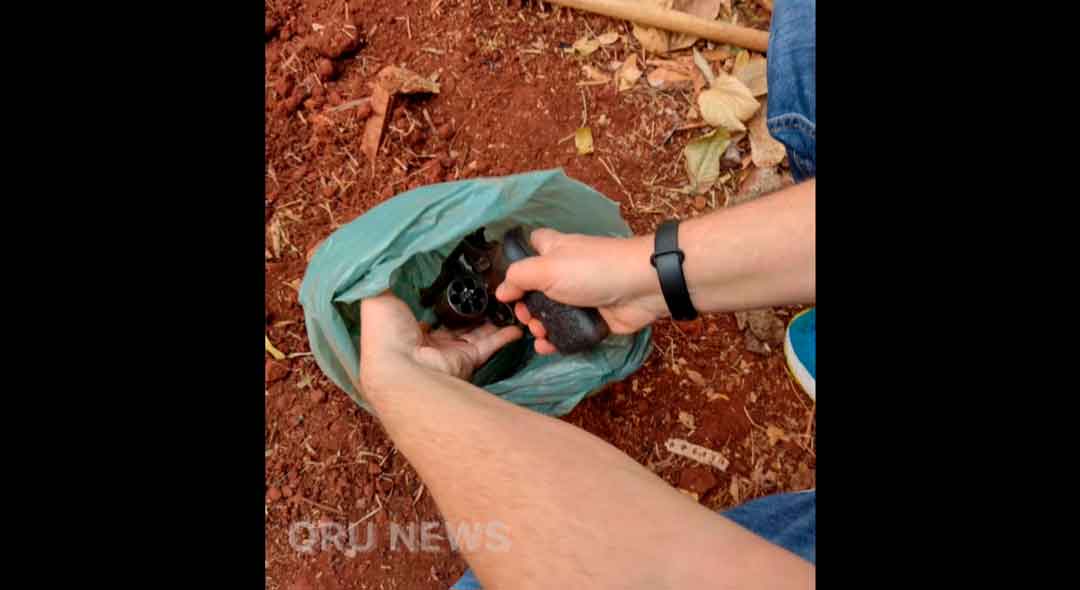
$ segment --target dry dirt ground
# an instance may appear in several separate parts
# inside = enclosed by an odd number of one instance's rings
[[[266,146],[266,330],[269,338],[288,358],[266,363],[266,588],[445,589],[464,571],[465,563],[457,553],[392,551],[386,541],[389,522],[439,521],[438,511],[415,472],[374,420],[322,375],[310,354],[297,293],[310,249],[341,225],[396,194],[429,183],[558,167],[620,203],[622,213],[636,232],[651,232],[664,218],[697,216],[781,185],[787,177],[784,166],[761,170],[751,163],[746,139],[741,142],[740,161],[712,191],[696,199],[672,191],[688,183],[681,153],[687,142],[704,132],[692,121],[693,88],[653,88],[643,76],[631,89],[618,93],[614,82],[591,83],[585,64],[610,75],[612,64],[634,52],[644,67],[645,56],[628,23],[531,2],[496,0],[266,0],[265,82]],[[715,313],[683,325],[664,321],[655,326],[653,351],[641,371],[584,401],[564,419],[603,438],[706,506],[721,509],[770,493],[815,487],[814,405],[788,377],[776,331],[798,308],[767,310],[754,317]],[[405,67],[426,77],[438,73],[440,94],[410,97],[396,103],[374,167],[360,150],[367,108],[345,104],[371,95],[374,75],[387,64]],[[299,520],[355,523],[381,507],[371,518],[379,531],[376,549],[350,558],[335,550],[300,554],[288,544],[289,524]],[[725,471],[670,454],[663,444],[674,436],[721,452],[731,462]],[[565,51],[578,39],[614,31],[621,37],[584,58]],[[767,30],[770,14],[754,1],[734,2],[741,23]],[[578,156],[572,136],[583,123],[592,128],[595,153]],[[736,50],[718,59],[716,66],[730,71]],[[699,41],[699,49],[723,51]]]

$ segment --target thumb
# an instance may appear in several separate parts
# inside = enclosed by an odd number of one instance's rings
[[[539,228],[532,231],[530,235],[530,242],[539,255],[543,255],[553,248],[558,240],[563,234],[554,229],[546,228]]]
[[[507,270],[505,280],[496,290],[496,298],[500,301],[508,303],[522,298],[527,291],[543,291],[549,288],[551,282],[548,261],[540,256],[535,256],[520,260],[510,265]]]

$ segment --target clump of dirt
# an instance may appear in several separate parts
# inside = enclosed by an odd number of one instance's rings
[[[390,523],[442,521],[436,505],[407,461],[397,452],[379,424],[325,378],[312,359],[297,295],[309,253],[335,229],[395,194],[431,183],[557,167],[614,199],[636,233],[652,232],[666,217],[688,218],[750,198],[786,182],[784,168],[759,171],[751,164],[747,138],[725,155],[724,181],[699,200],[672,192],[687,183],[680,152],[697,133],[691,121],[692,91],[651,89],[644,77],[630,90],[618,93],[615,84],[590,84],[582,66],[609,72],[632,53],[647,62],[627,23],[532,2],[453,0],[378,2],[367,0],[276,0],[266,2],[265,90],[266,230],[266,331],[285,358],[266,365],[266,588],[352,588],[447,589],[464,571],[465,563],[455,551],[411,551],[390,547]],[[751,351],[733,314],[712,314],[687,323],[660,322],[654,327],[653,352],[639,372],[584,401],[564,419],[608,441],[705,505],[719,510],[769,493],[805,489],[815,486],[814,405],[791,382],[779,347]],[[376,74],[390,64],[438,81],[440,93],[402,96],[394,100],[374,162],[360,152]],[[364,545],[369,523],[375,531],[372,549],[350,556],[332,547],[302,554],[289,544],[297,522],[329,527],[341,524]],[[731,462],[725,471],[668,453],[663,445],[674,437],[718,451]],[[563,50],[580,38],[609,31],[620,33],[620,39],[582,58]],[[742,21],[767,30],[769,20],[757,3],[736,1]],[[592,129],[595,153],[578,157],[571,137],[584,124]],[[770,312],[784,324],[799,308],[781,308]],[[763,322],[758,332],[774,334],[776,322]]]

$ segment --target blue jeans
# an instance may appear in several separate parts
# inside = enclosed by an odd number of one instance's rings
[[[816,0],[776,0],[772,17],[768,53],[768,117],[766,123],[771,135],[785,145],[793,178],[798,182],[814,177],[816,170],[816,73]],[[753,500],[721,514],[774,544],[781,546],[811,562],[816,564],[816,490],[773,495]],[[482,590],[472,570],[467,570],[463,576],[450,590]]]

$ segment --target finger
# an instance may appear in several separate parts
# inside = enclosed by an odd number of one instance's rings
[[[478,356],[476,364],[478,366],[486,362],[494,353],[507,344],[519,339],[523,336],[522,330],[517,326],[509,326],[498,330],[484,338],[478,340],[474,344],[477,350]]]
[[[530,242],[538,254],[543,255],[554,246],[558,239],[563,234],[556,230],[548,228],[539,228],[531,232],[530,237]]]
[[[546,338],[546,329],[540,321],[539,319],[534,318],[527,322],[530,330],[536,338],[541,339]]]
[[[548,341],[544,339],[536,339],[534,345],[535,349],[538,354],[545,355],[553,354],[557,352],[557,349]]]
[[[486,323],[459,336],[461,338],[470,343],[474,343],[488,337],[497,332],[498,328],[493,324],[487,321]]]
[[[531,315],[524,303],[519,302],[515,305],[514,312],[515,310],[515,315],[520,322],[527,325],[531,319]]]
[[[528,291],[546,291],[550,289],[552,282],[549,260],[539,256],[534,256],[519,260],[510,265],[507,270],[504,282],[497,288],[496,296],[500,301],[507,302],[519,299]]]

